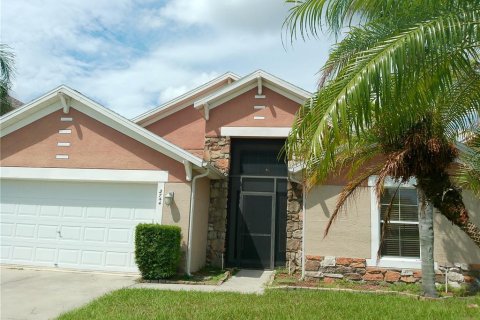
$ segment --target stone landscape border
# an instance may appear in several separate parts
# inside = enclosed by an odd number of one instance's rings
[[[333,282],[337,279],[342,279],[354,281],[377,282],[381,282],[396,283],[400,282],[407,283],[416,283],[420,281],[422,276],[421,270],[416,269],[368,267],[365,258],[351,258],[328,256],[317,256],[307,255],[305,266],[305,279],[308,280],[322,279],[326,282]],[[480,265],[454,264],[439,264],[436,274],[436,283],[441,284],[445,284],[446,277],[449,285],[457,289],[462,283],[471,284],[475,282],[480,283]]]

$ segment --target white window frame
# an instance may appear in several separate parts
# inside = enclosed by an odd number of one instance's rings
[[[371,259],[367,259],[367,266],[371,266],[391,268],[406,268],[421,269],[421,258],[395,257],[381,257],[377,259],[377,254],[380,244],[381,233],[380,226],[380,206],[377,200],[375,189],[376,182],[378,181],[378,176],[370,176],[368,182],[368,186],[370,190],[371,202]],[[394,181],[394,179],[387,177],[384,183],[384,187],[398,187],[399,183]],[[408,182],[399,185],[405,188],[415,188],[416,180],[415,178],[411,178]]]

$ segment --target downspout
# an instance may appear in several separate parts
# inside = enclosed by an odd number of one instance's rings
[[[302,212],[303,216],[302,223],[302,259],[301,276],[301,280],[303,280],[305,276],[305,245],[305,237],[306,215],[306,189],[304,183],[298,180],[296,180],[293,175],[289,176],[291,181],[302,185]]]
[[[193,225],[192,223],[193,219],[193,215],[195,204],[196,182],[197,179],[205,177],[210,173],[210,169],[206,167],[206,171],[203,173],[194,177],[193,178],[191,183],[192,187],[190,199],[189,225],[188,234],[187,256],[186,267],[186,271],[187,275],[191,276],[191,261],[192,241],[191,237],[192,235],[193,229]]]

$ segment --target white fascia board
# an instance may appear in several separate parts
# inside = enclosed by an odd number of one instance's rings
[[[46,107],[42,108],[33,108],[25,109],[25,113],[21,114],[17,114],[19,118],[15,117],[15,122],[10,119],[6,119],[5,121],[0,123],[0,137],[3,137],[23,127],[44,117],[62,108],[60,101],[57,101]],[[38,111],[33,113],[32,110]]]
[[[33,115],[38,116],[37,119],[49,114],[61,108],[61,103],[57,95],[63,86],[59,86],[51,91],[36,99],[0,117],[0,138],[17,129],[11,130],[9,127],[15,124],[16,125],[21,124],[23,120],[28,118]],[[19,126],[23,127],[24,125]]]
[[[238,137],[272,137],[283,138],[287,137],[290,132],[291,128],[289,127],[221,127],[221,136]]]
[[[306,98],[302,96],[298,96],[297,94],[294,94],[289,91],[285,90],[284,88],[272,83],[269,83],[265,81],[263,85],[267,88],[268,88],[275,92],[299,104],[303,104],[311,97]]]
[[[189,101],[182,103],[180,102],[188,100],[205,90],[211,87],[229,79],[237,80],[241,78],[232,72],[228,72],[224,74],[178,97],[163,104],[158,107],[148,111],[132,119],[133,122],[141,124],[142,126],[146,126],[158,120],[174,113],[183,109],[187,107],[193,103],[193,101]],[[152,117],[155,119],[148,119]]]
[[[168,172],[156,170],[126,170],[104,169],[84,169],[62,168],[43,168],[21,167],[0,167],[0,179],[7,179],[34,180],[78,181],[113,182],[149,183],[168,182]]]
[[[303,101],[312,97],[312,93],[309,92],[284,80],[274,76],[262,70],[260,70],[262,77],[269,82],[282,88],[284,88],[301,98],[302,98]],[[265,86],[265,81],[264,84]]]
[[[225,97],[227,101],[238,95],[237,93],[242,87],[252,85],[252,89],[257,86],[259,77],[268,82],[262,82],[264,85],[270,88],[279,87],[274,90],[283,95],[290,94],[289,97],[295,97],[294,101],[301,103],[303,103],[312,96],[312,94],[292,84],[274,76],[262,70],[258,70],[241,79],[206,97],[198,100],[194,103],[194,107],[198,109],[202,108],[206,103],[212,108],[221,104],[215,101]],[[271,86],[268,86],[269,82]]]

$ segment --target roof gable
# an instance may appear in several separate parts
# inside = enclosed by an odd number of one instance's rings
[[[132,121],[144,127],[145,127],[159,120],[185,108],[193,104],[197,100],[211,93],[211,89],[219,88],[237,80],[241,77],[231,72],[228,72],[194,89],[189,91],[182,95],[163,104],[158,107],[148,111],[132,119]]]
[[[263,98],[262,91],[262,85],[300,104],[302,104],[313,95],[312,94],[292,84],[270,74],[262,70],[258,70],[217,91],[210,95],[195,101],[194,106],[197,109],[204,109],[205,117],[208,121],[210,110],[256,87],[258,88],[258,98]]]
[[[139,126],[127,119],[95,102],[77,91],[62,85],[39,98],[5,115],[0,118],[0,138],[60,109],[64,109],[64,113],[68,113],[70,106],[122,133],[163,154],[188,166],[189,164],[199,168],[207,166],[203,160],[180,148],[149,131]]]

